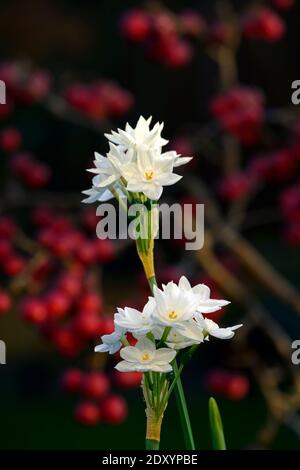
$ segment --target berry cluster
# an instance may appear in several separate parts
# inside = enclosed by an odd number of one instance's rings
[[[251,40],[261,40],[269,42],[279,41],[285,33],[285,23],[276,12],[267,7],[261,6],[244,14],[236,21],[217,19],[209,23],[200,13],[194,10],[185,10],[179,13],[175,13],[163,7],[152,9],[133,9],[126,12],[121,19],[121,32],[124,37],[134,43],[142,43],[149,57],[170,68],[181,68],[190,63],[194,55],[195,41],[201,39],[207,47],[235,44],[241,34]],[[272,5],[281,10],[290,9],[294,4],[293,0],[274,0]]]
[[[256,40],[261,40],[269,42],[276,42],[280,40],[284,36],[285,30],[285,25],[282,19],[274,12],[268,8],[262,7],[252,13],[248,13],[243,19],[242,24],[244,34],[246,38]]]
[[[258,141],[264,117],[264,105],[265,101],[263,93],[257,89],[244,86],[239,86],[233,88],[227,93],[214,97],[211,102],[211,110],[213,114],[226,131],[238,138],[244,145],[252,145]]]
[[[114,425],[121,424],[126,418],[128,413],[126,401],[122,396],[111,392],[112,385],[122,389],[131,389],[140,386],[141,380],[141,374],[137,372],[133,372],[125,375],[115,371],[111,377],[103,372],[93,371],[85,372],[77,368],[73,368],[66,371],[62,379],[62,386],[66,393],[81,395],[84,399],[77,404],[74,410],[74,416],[77,421],[83,424],[92,426],[102,422]]]
[[[165,65],[171,68],[179,68],[188,64],[191,60],[193,56],[193,48],[191,40],[203,34],[206,28],[206,24],[202,17],[198,12],[191,10],[185,11],[177,15],[167,10],[155,11],[148,11],[140,9],[136,9],[126,12],[121,21],[121,33],[128,39],[134,42],[143,43],[147,52],[148,56]]]
[[[75,109],[81,112],[89,118],[98,120],[123,116],[125,114],[130,110],[133,104],[133,96],[129,92],[113,82],[101,80],[89,84],[77,83],[71,85],[64,91],[64,97],[67,103]]]

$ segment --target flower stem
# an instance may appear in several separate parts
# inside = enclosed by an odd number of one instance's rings
[[[195,450],[194,440],[188,411],[185,397],[178,368],[176,361],[174,361],[173,368],[175,374],[178,378],[175,385],[175,390],[177,405],[180,417],[181,424],[184,436],[186,447],[189,450]],[[154,266],[153,256],[154,240],[150,240],[150,245],[147,253],[144,253],[139,246],[138,240],[137,243],[137,250],[142,263],[152,294],[153,292],[153,287],[157,285]],[[159,442],[155,444],[152,439],[150,439],[147,431],[146,442],[146,449],[157,449],[159,448]],[[147,417],[147,430],[149,420]],[[158,447],[155,447],[156,444]]]
[[[155,440],[147,439],[146,438],[145,444],[146,442],[145,448],[146,446],[146,450],[159,450],[159,446],[160,442]]]
[[[180,376],[179,375],[175,385],[175,394],[181,422],[183,432],[186,446],[188,450],[195,450],[194,440],[190,420],[188,411],[185,397]],[[173,368],[176,376],[178,373],[178,367],[176,361],[174,361]]]

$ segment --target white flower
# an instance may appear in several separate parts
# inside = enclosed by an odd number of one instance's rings
[[[178,167],[182,165],[186,164],[192,160],[194,158],[192,157],[183,157],[179,154],[176,153],[176,151],[169,151],[161,154],[161,158],[165,158],[166,159],[168,158],[172,160],[173,161],[173,165],[174,167]]]
[[[235,332],[235,330],[243,326],[241,324],[230,327],[223,328],[219,327],[217,323],[216,324],[213,320],[206,318],[204,318],[200,316],[200,315],[196,317],[196,320],[200,327],[202,327],[204,332],[208,335],[213,336],[220,339],[230,339],[234,336]]]
[[[117,326],[114,332],[108,335],[101,336],[102,344],[96,346],[95,348],[95,352],[108,352],[109,354],[113,354],[115,353],[121,348],[122,344],[121,339],[124,333],[124,329]]]
[[[174,184],[182,178],[182,176],[173,173],[174,158],[169,158],[157,157],[154,151],[149,150],[138,153],[137,162],[132,162],[123,167],[123,175],[127,182],[127,190],[134,192],[141,192],[151,199],[158,200],[163,192],[163,186],[168,186]]]
[[[114,321],[116,326],[123,328],[132,333],[136,335],[143,335],[151,331],[153,327],[152,316],[152,311],[155,306],[153,301],[148,301],[144,307],[143,312],[141,312],[133,308],[127,307],[123,308],[118,308],[116,313],[114,317]]]
[[[224,300],[214,299],[210,299],[210,291],[209,287],[204,284],[199,284],[193,287],[192,288],[190,284],[186,277],[182,276],[179,281],[178,285],[180,289],[191,294],[196,296],[198,300],[197,308],[197,312],[205,314],[206,313],[211,313],[216,311],[229,304],[231,302]]]
[[[203,341],[203,333],[202,336],[202,340],[200,340],[201,336],[201,332],[199,330],[199,341],[192,340],[187,338],[177,331],[173,329],[169,332],[166,342],[167,346],[172,349],[179,350],[193,345],[199,343]]]
[[[120,146],[124,150],[132,149],[136,150],[140,150],[155,149],[159,150],[169,142],[161,137],[161,132],[163,128],[163,123],[156,123],[152,129],[150,129],[150,125],[152,117],[148,118],[147,120],[141,116],[138,121],[135,128],[132,128],[127,122],[125,129],[125,131],[120,129],[116,132],[112,131],[112,134],[105,134],[108,140]]]
[[[119,130],[106,135],[109,141],[109,152],[104,156],[96,152],[94,163],[95,167],[88,171],[96,174],[92,188],[82,192],[88,196],[83,202],[90,203],[97,201],[105,201],[111,198],[116,191],[124,197],[128,195],[126,191],[143,193],[150,199],[158,200],[162,193],[164,186],[175,184],[182,176],[173,173],[173,168],[187,163],[192,159],[188,157],[182,157],[174,151],[162,152],[162,148],[168,141],[161,137],[161,132],[163,128],[163,123],[157,123],[150,129],[151,117],[147,120],[140,117],[134,129],[127,122],[125,130]]]
[[[133,371],[148,372],[146,371],[165,372],[169,372],[173,369],[170,363],[176,356],[176,351],[166,348],[156,349],[154,342],[147,338],[143,338],[138,341],[134,347],[132,346],[125,347],[119,352],[123,360],[114,367],[119,371],[124,372]]]
[[[197,304],[197,297],[191,295],[187,292],[182,291],[177,285],[170,281],[162,290],[155,286],[153,291],[154,297],[150,297],[149,301],[155,300],[155,307],[152,313],[153,321],[156,326],[168,327],[172,327],[173,331],[177,332],[196,343],[203,341],[202,329],[193,320]]]

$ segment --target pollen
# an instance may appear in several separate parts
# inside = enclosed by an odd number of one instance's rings
[[[168,315],[169,319],[173,320],[177,318],[177,314],[175,310],[172,310]]]
[[[154,175],[154,171],[152,170],[148,170],[144,172],[144,175],[147,181],[148,181],[152,180]]]
[[[144,353],[142,357],[142,360],[145,361],[149,360],[150,357],[148,353]]]

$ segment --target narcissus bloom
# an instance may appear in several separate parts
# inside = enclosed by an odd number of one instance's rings
[[[146,371],[165,372],[169,372],[173,369],[170,364],[176,355],[176,351],[166,348],[156,349],[155,343],[148,338],[140,339],[135,346],[129,346],[122,349],[120,353],[123,360],[115,366],[116,369],[123,372],[133,371],[148,372]]]
[[[219,327],[219,325],[212,320],[211,319],[198,317],[198,319],[196,318],[197,323],[203,328],[203,330],[204,334],[209,335],[204,339],[209,339],[208,336],[213,336],[220,339],[230,339],[234,336],[235,332],[235,330],[243,326],[241,324],[230,327],[223,328]]]
[[[122,344],[121,339],[124,333],[124,329],[120,328],[121,327],[116,326],[115,331],[112,333],[108,335],[103,335],[101,339],[102,339],[102,344],[96,346],[95,348],[95,352],[108,352],[109,354],[113,354],[115,353],[121,348]]]
[[[136,127],[132,128],[127,122],[125,130],[118,129],[118,133],[114,131],[110,134],[105,134],[106,138],[111,142],[120,146],[124,150],[132,149],[137,150],[161,150],[162,147],[168,143],[168,140],[161,137],[161,132],[163,128],[164,124],[159,122],[154,125],[152,129],[150,129],[151,117],[146,120],[145,118],[141,116],[138,121]]]
[[[117,326],[122,328],[136,335],[144,335],[149,332],[153,329],[152,313],[155,306],[154,301],[149,301],[145,306],[142,312],[130,307],[120,308],[117,309],[117,312],[114,317],[114,321]]]
[[[133,162],[124,167],[123,175],[127,182],[127,190],[134,192],[142,192],[150,199],[158,200],[163,192],[163,186],[173,185],[183,177],[173,173],[174,162],[174,158],[166,158],[162,156],[158,156],[152,151],[142,151],[138,156],[136,162]]]
[[[174,168],[188,163],[192,157],[182,157],[174,151],[162,152],[162,148],[168,141],[161,137],[161,131],[164,125],[157,122],[151,130],[150,127],[151,117],[147,121],[141,116],[135,128],[127,124],[125,130],[119,130],[106,135],[109,141],[109,151],[106,156],[95,153],[94,168],[87,170],[96,174],[92,181],[92,188],[82,192],[88,196],[83,202],[90,203],[97,201],[106,201],[114,196],[121,197],[126,197],[133,193],[144,194],[147,198],[155,200],[159,199],[165,186],[174,184],[181,179],[181,176],[173,173]]]

